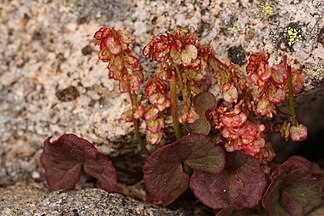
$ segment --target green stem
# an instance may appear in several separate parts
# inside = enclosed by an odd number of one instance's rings
[[[171,107],[171,111],[173,123],[174,128],[177,140],[178,139],[182,137],[182,136],[179,123],[178,116],[177,96],[176,93],[176,78],[174,74],[173,74],[171,79],[170,82],[170,91]]]
[[[291,66],[286,64],[287,60],[287,58],[285,55],[284,60],[284,64],[287,70],[288,78],[288,83],[289,99],[289,105],[288,109],[290,116],[291,114],[292,120],[292,124],[293,126],[297,126],[297,122],[296,117],[294,105],[293,85],[292,83]]]
[[[188,89],[184,86],[184,82],[183,81],[182,76],[178,67],[176,66],[174,66],[175,68],[178,80],[178,81],[180,88],[183,100],[184,106],[184,112],[189,114],[190,100],[190,91],[188,91]]]
[[[179,81],[179,85],[182,92],[184,88],[183,80],[179,69],[177,66],[176,66],[174,66],[176,70],[177,77]]]
[[[146,147],[145,144],[142,139],[139,130],[139,123],[137,119],[135,119],[132,115],[132,119],[134,127],[135,135],[141,149],[145,154],[149,155],[150,153]],[[131,100],[132,108],[133,113],[134,111],[137,107],[137,98],[135,93],[128,92]]]

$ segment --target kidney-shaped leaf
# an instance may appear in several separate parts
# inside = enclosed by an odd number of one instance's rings
[[[264,195],[262,203],[267,212],[272,215],[278,212],[288,212],[292,216],[304,215],[311,211],[314,208],[324,203],[324,178],[323,171],[320,170],[318,166],[299,156],[292,156],[287,161],[280,165],[272,175],[270,184],[265,194]]]
[[[186,129],[191,133],[195,133],[199,134],[208,135],[210,131],[211,127],[206,117],[206,112],[211,109],[216,107],[217,103],[216,102],[215,96],[209,92],[203,92],[193,97],[193,105],[195,109],[195,110],[199,115],[201,117],[191,124],[188,125]]]
[[[189,176],[184,172],[181,165],[182,161],[175,150],[176,146],[175,143],[165,146],[158,150],[148,157],[143,169],[144,174],[143,179],[147,190],[155,204],[162,204],[167,205],[171,203],[187,189],[189,180]]]
[[[215,96],[212,93],[208,92],[202,92],[193,97],[193,106],[194,106],[197,113],[200,114],[204,113],[209,110],[216,107],[217,104]]]
[[[224,168],[225,164],[225,154],[223,150],[220,146],[215,146],[215,143],[208,137],[204,135],[196,134],[192,134],[184,137],[175,142],[177,145],[177,150],[178,154],[185,163],[191,168],[195,170],[205,171],[206,172],[217,173]],[[181,153],[188,150],[190,151],[188,155]]]
[[[93,144],[86,140],[78,137],[73,134],[64,134],[51,143],[51,136],[44,141],[43,152],[40,158],[41,163],[45,170],[45,178],[50,190],[61,190],[65,191],[74,188],[75,184],[79,181],[83,165],[85,164],[85,170],[87,173],[96,177],[103,188],[108,191],[112,191],[116,184],[116,171],[107,157],[97,151]]]
[[[256,159],[247,156],[239,152],[227,154],[226,164],[225,169],[218,173],[212,173],[197,171],[194,172],[190,180],[190,187],[193,191],[195,195],[201,202],[210,207],[215,209],[226,208],[238,209],[255,207],[261,199],[266,185],[266,181],[265,176],[261,168]]]
[[[207,116],[200,116],[199,118],[192,123],[188,125],[187,126],[186,128],[189,133],[192,134],[194,133],[199,134],[208,135],[211,129],[210,123],[208,121],[206,117]]]
[[[222,209],[216,213],[216,216],[257,216],[259,215],[257,211],[255,210],[257,209],[233,209],[229,208],[231,209],[225,208],[227,209]]]
[[[195,134],[191,134],[184,137],[171,144],[165,146],[161,148],[148,157],[143,169],[144,177],[143,177],[146,189],[154,201],[159,204],[168,205],[181,195],[185,191],[187,190],[189,182],[189,175],[183,170],[182,163],[186,163],[190,168],[195,169],[213,172],[216,173],[224,167],[224,153],[221,147],[215,146],[214,142],[209,138],[207,136]]]
[[[117,183],[117,176],[116,171],[112,163],[105,154],[98,153],[95,159],[87,159],[84,164],[84,171],[88,174],[96,178],[98,181],[102,189],[106,190],[106,191],[110,192],[114,191],[115,188]]]
[[[321,207],[314,209],[310,214],[309,212],[308,216],[323,216],[324,214],[324,205],[320,206]]]

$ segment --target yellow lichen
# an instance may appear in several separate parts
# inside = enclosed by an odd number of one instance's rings
[[[301,43],[303,42],[301,34],[301,30],[300,29],[296,29],[291,27],[288,27],[284,29],[284,35],[287,39],[288,41],[288,45],[291,46],[297,41]]]
[[[234,23],[233,27],[228,27],[227,30],[233,33],[237,33],[238,31],[238,30],[235,24]]]
[[[258,14],[257,10],[258,9],[254,8],[252,10],[253,15],[257,16]]]
[[[308,73],[314,74],[316,79],[320,79],[319,78],[324,76],[324,67],[322,64],[321,66],[316,68],[315,66],[310,65],[306,65],[305,67],[305,71]]]
[[[270,0],[267,0],[264,5],[260,5],[261,10],[262,8],[261,12],[266,15],[273,15],[274,13],[273,7],[270,3]]]
[[[80,12],[74,10],[76,9],[73,7],[74,0],[67,0],[69,1],[64,2],[64,7],[68,9],[70,12],[75,13],[78,15],[80,15]]]
[[[263,3],[261,3],[257,4],[257,6],[252,8],[251,11],[253,15],[253,16],[257,16],[257,17],[265,15],[267,15],[265,16],[271,15],[269,16],[274,15],[274,6],[271,2],[271,0],[267,0]]]

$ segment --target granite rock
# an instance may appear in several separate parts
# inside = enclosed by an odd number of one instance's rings
[[[49,192],[40,184],[33,183],[28,185],[20,184],[4,188],[0,188],[0,215],[5,216],[19,215],[48,216],[64,215],[65,216],[75,216],[79,215],[90,216],[90,215],[97,216],[116,216],[120,215],[127,216],[152,216],[159,215],[182,216],[188,215],[187,212],[180,210],[170,210],[166,208],[155,206],[138,201],[132,198],[115,193],[108,193],[100,189],[87,189],[65,192]]]
[[[250,53],[262,50],[272,54],[271,65],[280,62],[284,54],[288,54],[288,63],[297,68],[301,68],[306,78],[306,83],[303,94],[298,98],[298,111],[304,115],[301,119],[306,125],[315,120],[319,128],[311,129],[316,134],[324,128],[318,119],[324,119],[319,108],[323,101],[324,53],[323,35],[324,21],[324,3],[320,0],[307,1],[289,0],[258,0],[254,1],[244,0],[181,0],[169,1],[159,0],[155,1],[147,0],[101,0],[87,1],[61,0],[57,1],[43,0],[2,0],[0,4],[0,167],[0,186],[7,186],[19,181],[31,179],[38,181],[43,181],[39,157],[42,150],[42,142],[49,136],[56,138],[64,133],[74,133],[94,143],[100,151],[119,161],[123,158],[137,158],[141,157],[133,135],[132,124],[122,122],[120,115],[129,108],[129,100],[126,94],[119,95],[118,85],[114,80],[108,79],[106,65],[98,61],[92,35],[102,25],[127,29],[137,37],[133,46],[136,53],[140,55],[141,49],[154,35],[180,27],[186,28],[192,26],[197,28],[199,36],[203,42],[211,40],[217,56],[226,63],[230,63],[229,50],[234,47],[238,47],[245,52],[240,52],[239,63],[246,61],[245,57]],[[141,57],[142,69],[146,76],[150,75],[155,67],[148,59]],[[140,166],[135,165],[134,172],[138,174]],[[309,103],[310,98],[316,98]]]
[[[89,140],[96,144],[99,150],[112,156],[129,155],[139,152],[133,137],[131,124],[121,122],[120,115],[129,108],[129,100],[126,94],[119,95],[117,83],[107,77],[106,66],[98,61],[95,53],[97,49],[93,44],[92,34],[102,25],[124,28],[132,32],[137,37],[133,48],[138,54],[153,34],[158,34],[180,27],[195,26],[202,41],[212,40],[217,57],[229,64],[228,51],[233,47],[242,47],[246,54],[264,49],[273,55],[272,64],[280,61],[283,54],[288,53],[289,63],[296,67],[302,67],[306,78],[305,91],[316,88],[324,76],[323,70],[324,66],[322,37],[324,4],[321,0],[307,1],[248,1],[196,0],[182,1],[149,1],[145,0],[131,1],[97,0],[89,2],[84,0],[78,1],[29,1],[15,0],[1,2],[0,43],[0,59],[3,63],[0,67],[0,134],[0,185],[8,185],[18,180],[34,177],[41,177],[38,157],[41,151],[42,141],[49,136],[57,137],[63,133],[72,132]],[[141,58],[144,73],[148,76],[154,68],[147,59]],[[287,33],[288,27],[300,30],[300,37],[293,38]],[[293,44],[287,44],[293,39]]]

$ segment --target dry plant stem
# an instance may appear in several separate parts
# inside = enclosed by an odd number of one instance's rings
[[[294,103],[293,86],[292,82],[291,67],[290,65],[287,65],[287,58],[288,57],[284,56],[284,64],[287,70],[288,78],[288,83],[289,99],[289,105],[288,109],[290,116],[291,114],[292,120],[292,124],[293,126],[297,126],[296,114],[295,113]]]
[[[135,119],[132,115],[132,119],[134,127],[135,135],[141,149],[143,153],[149,155],[150,153],[146,147],[145,144],[142,139],[140,135],[139,128],[139,123],[137,119]],[[134,93],[129,92],[130,100],[131,98],[132,110],[134,111],[136,108],[137,107],[136,94]]]
[[[172,77],[170,81],[170,93],[171,107],[171,111],[173,123],[174,128],[177,140],[178,139],[182,137],[182,136],[179,123],[178,114],[177,98],[176,91],[176,79],[175,75],[172,75]]]

